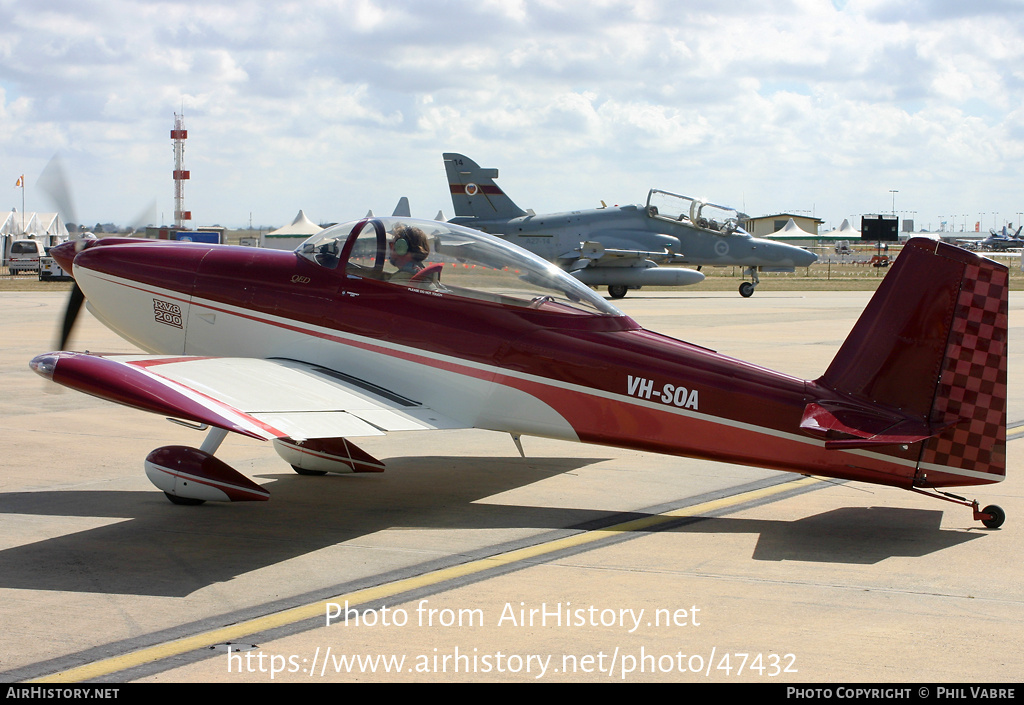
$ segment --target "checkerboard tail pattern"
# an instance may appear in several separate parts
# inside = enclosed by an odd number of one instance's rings
[[[931,417],[936,424],[948,419],[960,419],[956,425],[928,442],[922,454],[922,469],[929,472],[948,467],[989,475],[1005,476],[1007,372],[1007,310],[1008,269],[979,257],[977,263],[966,263]]]

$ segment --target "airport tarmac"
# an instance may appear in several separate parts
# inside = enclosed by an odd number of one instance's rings
[[[361,440],[360,445],[389,465],[380,475],[305,477],[294,474],[266,443],[230,436],[217,455],[271,491],[269,503],[175,507],[145,479],[141,461],[157,445],[202,443],[203,435],[156,417],[69,391],[52,395],[26,365],[31,357],[52,348],[62,294],[0,293],[0,415],[4,426],[0,441],[0,682],[354,682],[831,682],[962,683],[1017,682],[1024,676],[1024,597],[1022,468],[1024,295],[1011,293],[1007,482],[958,492],[1004,508],[1008,519],[1000,530],[986,530],[967,508],[895,489],[809,480],[785,473],[524,437],[525,460],[507,435],[480,431],[406,433]],[[633,293],[615,304],[646,327],[787,373],[812,378],[822,373],[871,294],[860,292],[759,292],[748,300],[730,292]],[[131,351],[130,347],[86,314],[79,323],[73,347],[95,351]]]

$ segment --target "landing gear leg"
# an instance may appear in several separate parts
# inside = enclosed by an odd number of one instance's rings
[[[221,427],[212,426],[199,450],[213,455],[217,450],[229,432]]]

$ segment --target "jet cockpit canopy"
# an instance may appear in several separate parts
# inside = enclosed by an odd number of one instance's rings
[[[701,199],[684,196],[656,189],[650,189],[646,206],[647,213],[650,217],[673,222],[680,222],[721,235],[735,235],[752,237],[741,225],[749,216],[730,207],[710,203]]]

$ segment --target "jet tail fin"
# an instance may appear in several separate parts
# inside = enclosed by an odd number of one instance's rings
[[[915,483],[939,486],[974,484],[1002,480],[1005,476],[1005,438],[1007,385],[1008,267],[957,247],[923,238],[909,240],[825,374],[815,383],[837,392],[853,404],[882,408],[903,418],[902,426],[914,428],[903,436],[922,441]],[[853,447],[866,447],[862,442],[852,441]]]
[[[528,214],[516,205],[497,185],[494,180],[498,175],[498,170],[493,168],[485,169],[480,167],[472,160],[460,154],[446,153],[443,156],[456,217],[476,217],[481,219],[514,218]]]
[[[411,217],[411,210],[408,197],[402,196],[399,200],[392,214],[393,217],[403,217],[407,218]]]

